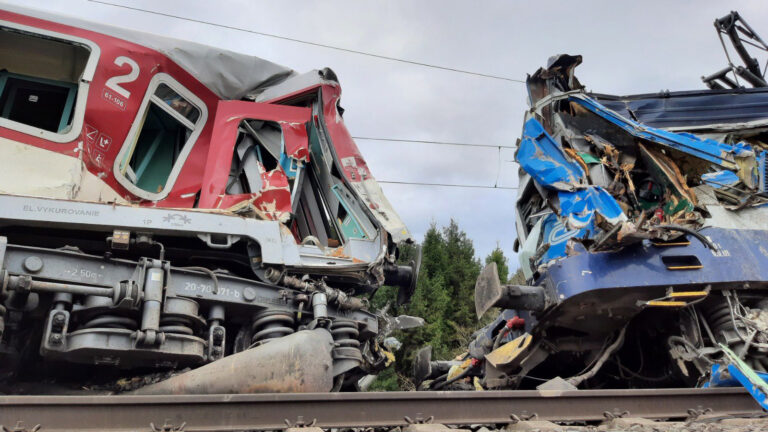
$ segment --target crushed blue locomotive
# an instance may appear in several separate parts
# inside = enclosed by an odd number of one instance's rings
[[[516,211],[516,249],[527,285],[511,285],[499,279],[494,263],[484,269],[476,284],[475,299],[478,318],[499,307],[501,315],[475,334],[464,355],[450,361],[432,361],[428,348],[417,353],[414,378],[425,388],[554,388],[558,389],[701,386],[728,349],[758,373],[768,372],[768,183],[765,169],[768,146],[768,87],[707,90],[626,96],[612,96],[586,92],[573,73],[582,57],[559,55],[527,79],[531,108],[526,114],[516,156],[521,169]]]

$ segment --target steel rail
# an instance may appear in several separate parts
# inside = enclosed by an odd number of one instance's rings
[[[523,417],[536,414],[539,420],[587,421],[604,419],[605,412],[629,412],[632,417],[654,418],[685,418],[691,410],[710,409],[714,414],[729,415],[753,414],[762,411],[743,388],[723,388],[719,389],[659,389],[625,390],[443,392],[391,392],[369,393],[195,395],[171,396],[0,396],[0,425],[11,430],[18,425],[31,431],[38,424],[41,431],[98,431],[102,432],[147,431],[156,429],[175,430],[183,425],[183,431],[226,431],[264,429],[283,429],[291,425],[311,424],[321,428],[398,426],[431,418],[434,423],[449,424],[478,424],[509,423],[511,414]]]

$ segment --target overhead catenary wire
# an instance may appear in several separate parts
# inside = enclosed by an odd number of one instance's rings
[[[474,143],[454,142],[438,141],[428,140],[408,139],[390,138],[370,137],[354,136],[351,138],[359,140],[376,141],[392,142],[415,143],[420,143],[440,145],[475,147],[479,147],[499,149],[515,149],[518,147],[512,146],[496,145],[490,144]]]
[[[498,182],[501,175],[502,167],[502,157],[501,155],[502,149],[515,149],[518,147],[497,145],[472,143],[450,142],[422,140],[406,139],[380,138],[352,136],[357,140],[381,141],[386,142],[390,141],[394,142],[419,143],[442,145],[476,147],[498,149],[498,162],[496,178],[493,186],[477,185],[458,185],[439,183],[406,182],[388,181],[379,181],[379,183],[406,184],[428,186],[459,187],[470,188],[505,189],[518,189],[508,187],[498,186]]]
[[[496,178],[493,185],[472,185],[462,184],[438,183],[385,180],[377,180],[378,183],[387,184],[397,184],[423,186],[446,187],[468,188],[487,189],[517,190],[517,187],[513,187],[499,186],[498,183],[501,172],[502,161],[501,154],[501,150],[506,148],[515,149],[518,147],[495,145],[471,143],[449,142],[421,140],[401,139],[379,138],[353,136],[354,139],[361,140],[384,141],[415,143],[421,143],[441,145],[446,145],[489,148],[498,149],[499,152],[498,157],[499,161]]]
[[[228,25],[156,11],[99,0],[87,0],[90,2],[167,17],[207,25],[253,34],[261,36],[293,42],[307,45],[356,54],[380,59],[436,69],[452,72],[500,80],[525,84],[524,80],[454,68],[394,57],[352,49],[275,34],[257,31],[245,28]]]
[[[492,186],[486,185],[475,185],[461,184],[439,183],[400,181],[381,180],[377,180],[378,183],[385,184],[393,184],[410,185],[423,186],[446,187],[468,188],[489,189],[513,190],[517,190],[519,187],[512,187],[493,185]]]

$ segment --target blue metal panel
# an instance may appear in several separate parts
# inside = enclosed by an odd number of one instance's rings
[[[283,169],[286,175],[289,179],[293,179],[297,177],[299,165],[297,160],[288,156],[283,149],[280,155],[279,164]]]
[[[568,158],[559,144],[548,134],[540,123],[534,119],[530,119],[524,124],[523,136],[516,155],[516,159],[524,170],[532,176],[537,183],[550,189],[571,191],[580,183],[585,174],[579,165]]]
[[[705,383],[701,386],[702,388],[717,387],[735,387],[741,385],[740,381],[729,373],[724,373],[724,371],[728,370],[727,366],[719,364],[714,364],[712,367],[710,380]],[[760,372],[756,372],[758,376],[762,378],[764,381],[768,381],[768,373]]]
[[[564,299],[592,290],[639,287],[700,285],[724,283],[741,285],[745,282],[755,282],[755,288],[761,283],[768,284],[768,253],[765,248],[768,243],[768,231],[707,228],[700,232],[709,237],[718,247],[718,251],[712,251],[693,238],[688,246],[656,247],[649,241],[626,247],[617,252],[589,253],[577,243],[576,254],[559,260],[547,269],[539,283],[548,280],[558,296]],[[662,260],[663,256],[676,256],[693,255],[701,262],[704,268],[693,270],[668,270]]]
[[[729,185],[733,185],[739,182],[739,178],[734,172],[725,170],[711,173],[706,173],[701,176],[702,181],[707,184],[714,188],[718,189]]]
[[[719,387],[736,387],[741,386],[745,388],[753,398],[764,410],[768,410],[768,394],[766,394],[766,384],[768,381],[768,374],[754,371],[744,362],[735,357],[732,361],[729,357],[733,353],[728,350],[724,360],[726,363],[712,365],[710,376],[710,380],[702,385],[702,388]]]
[[[560,207],[560,215],[568,218],[569,224],[575,228],[586,226],[593,222],[595,211],[603,216],[609,223],[614,224],[626,220],[626,216],[616,200],[605,190],[601,187],[597,186],[591,186],[586,189],[579,190],[571,192],[559,191],[558,196]]]
[[[768,88],[757,88],[755,89],[720,90],[702,90],[619,96],[596,94],[590,95],[606,107],[613,110],[627,118],[633,118],[646,125],[659,128],[704,126],[718,124],[742,124],[746,122],[763,121],[768,120]]]
[[[569,230],[555,215],[551,213],[547,215],[542,223],[543,227],[543,232],[542,243],[548,243],[549,247],[546,252],[542,255],[540,262],[543,263],[566,256],[566,246],[569,239],[576,237],[583,237],[589,235],[594,235],[596,230],[593,217],[590,222],[580,229],[575,229]]]

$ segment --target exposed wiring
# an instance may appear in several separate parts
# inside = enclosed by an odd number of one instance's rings
[[[583,382],[591,378],[599,371],[602,366],[609,358],[623,343],[626,330],[626,326],[621,329],[621,330],[614,343],[609,346],[608,347],[594,365],[588,372],[569,378],[567,382],[577,387]]]
[[[492,350],[495,351],[500,345],[503,338],[512,330],[505,326],[498,332],[498,333],[495,338],[493,343]]]
[[[575,375],[581,375],[583,374],[593,366],[597,360],[598,360],[599,356],[596,356],[594,359],[577,374]],[[605,340],[598,353],[603,353],[606,348],[608,344],[610,338],[610,334]]]
[[[528,375],[526,375],[521,378],[523,379],[529,379],[544,382],[550,381],[552,379],[548,379],[537,377],[532,376]]]
[[[712,344],[717,344],[716,339],[708,323],[707,324],[707,320],[702,318],[700,321],[702,325],[707,333],[708,337],[709,337]],[[703,340],[702,341],[702,345],[704,345]]]
[[[212,280],[214,287],[213,294],[219,294],[219,288],[218,279],[215,273],[211,270],[207,268],[198,266],[191,266],[189,267],[180,267],[178,268],[184,270],[197,271],[202,272],[208,274]]]
[[[729,306],[731,321],[735,331],[739,338],[748,346],[754,346],[762,350],[768,350],[768,344],[762,343],[754,342],[754,334],[745,336],[742,333],[737,324],[736,319],[737,313],[740,322],[744,328],[750,329],[750,325],[756,328],[756,323],[745,316],[743,310],[736,311],[733,303],[731,299],[731,295],[735,298],[732,300],[736,302],[736,307],[744,308],[735,292],[723,291],[723,294],[727,301]],[[758,329],[753,329],[753,332],[757,333]]]
[[[659,225],[655,228],[662,229],[672,231],[676,231],[692,235],[700,241],[706,246],[713,251],[717,251],[716,246],[706,237],[695,230],[684,227],[677,225],[668,224],[666,225]]]
[[[701,323],[699,319],[698,314],[692,305],[689,304],[685,309],[687,311],[693,322],[694,327],[696,335],[696,340],[699,345],[704,346],[705,344],[704,339],[704,335],[702,334]]]
[[[650,377],[642,375],[638,373],[641,369],[637,373],[631,370],[625,366],[621,364],[620,360],[617,356],[615,363],[619,369],[619,374],[622,379],[628,378],[623,374],[626,373],[631,377],[651,382],[658,382],[666,380],[670,377],[667,376],[655,377]]]

